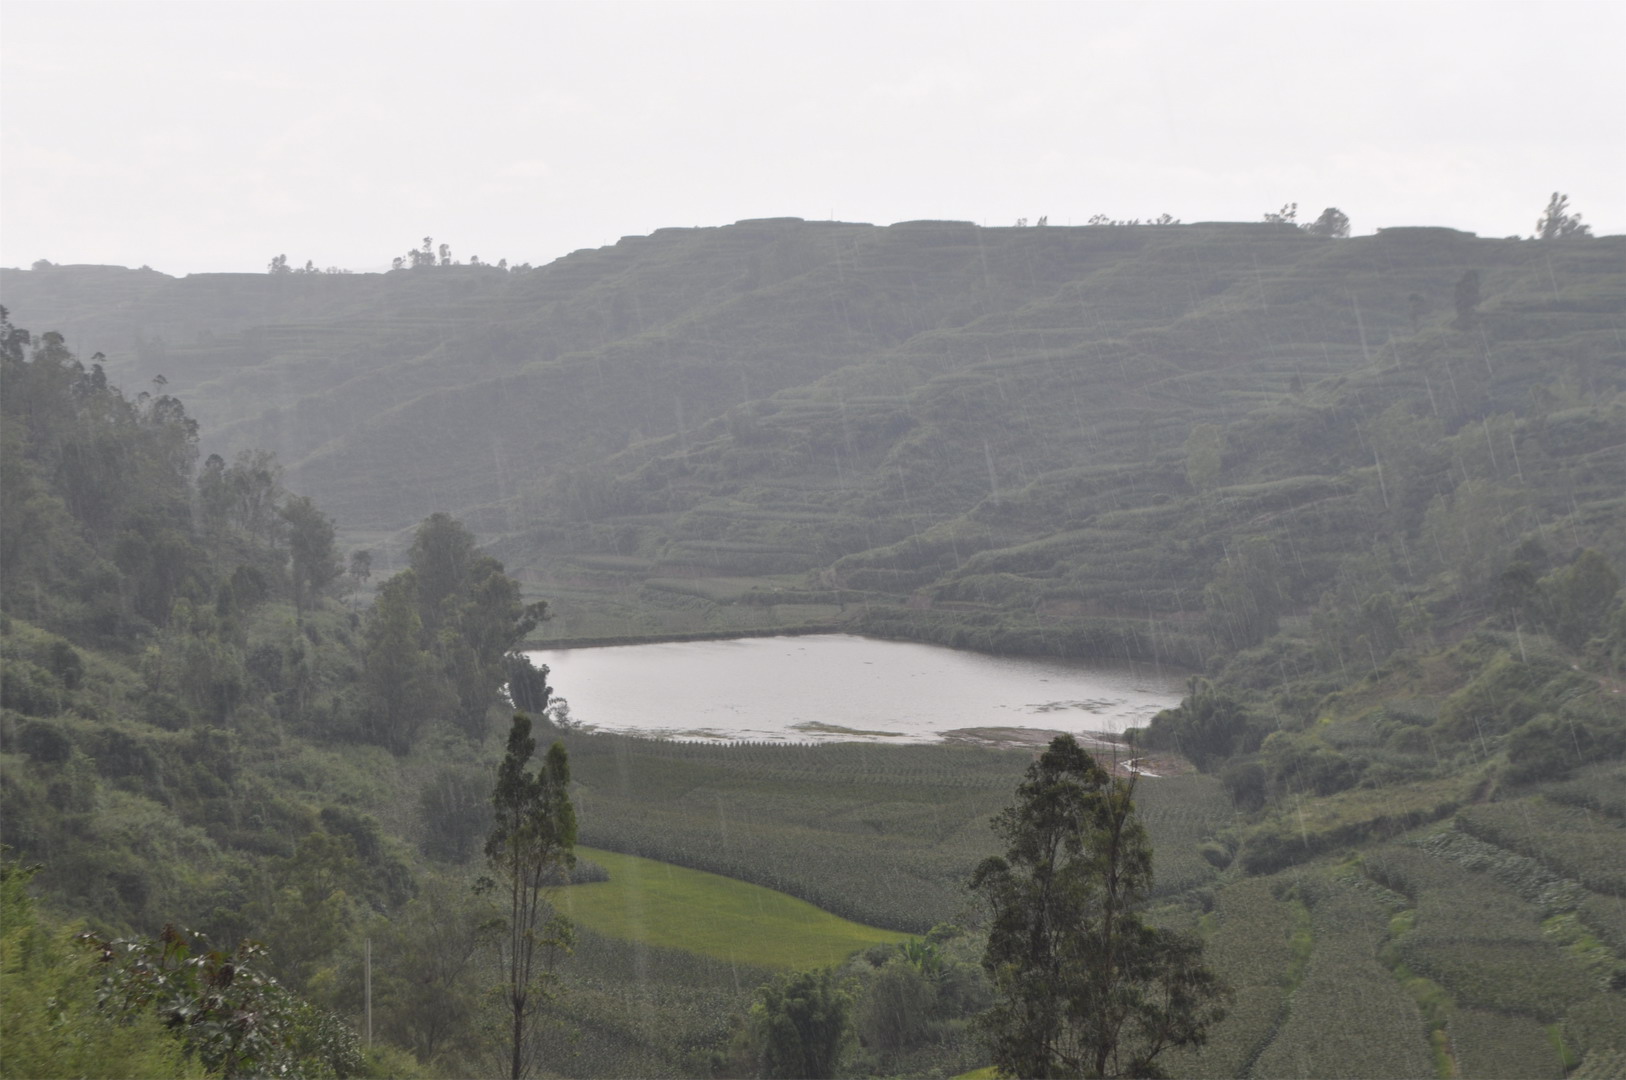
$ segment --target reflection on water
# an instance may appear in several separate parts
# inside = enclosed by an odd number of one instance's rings
[[[554,694],[568,699],[573,720],[596,729],[694,740],[930,742],[955,729],[991,727],[1110,732],[1146,723],[1155,712],[1178,703],[1184,687],[1184,672],[1142,664],[993,657],[930,645],[881,641],[843,634],[655,644],[530,652],[534,663],[548,665]]]

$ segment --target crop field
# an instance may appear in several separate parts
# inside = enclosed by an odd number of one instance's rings
[[[1244,879],[1220,891],[1205,944],[1206,959],[1230,984],[1235,995],[1224,1020],[1211,1031],[1208,1043],[1201,1050],[1170,1054],[1164,1061],[1171,1074],[1179,1076],[1242,1076],[1274,1037],[1287,1012],[1287,1003],[1308,957],[1310,944],[1308,911],[1294,899],[1277,897],[1291,882],[1280,877]]]
[[[702,1048],[719,1045],[749,1005],[754,989],[772,975],[769,969],[739,965],[687,950],[664,948],[602,934],[579,924],[575,952],[564,968],[563,983],[551,1012],[560,1023],[551,1029],[544,1069],[551,1076],[657,1077],[705,1074],[708,1070],[699,1056]]]
[[[1293,798],[1264,821],[1248,830],[1239,856],[1243,867],[1253,873],[1270,873],[1337,847],[1395,837],[1414,827],[1449,815],[1471,795],[1472,782],[1459,775],[1434,780],[1410,782],[1377,788],[1356,788],[1323,798]]]
[[[1298,889],[1308,907],[1313,944],[1303,978],[1291,996],[1288,1013],[1273,1040],[1258,1057],[1250,1074],[1257,1077],[1423,1077],[1435,1073],[1425,1022],[1417,1004],[1376,957],[1394,910],[1381,899],[1345,875],[1323,871],[1303,877]]]
[[[1531,1080],[1560,1080],[1566,1075],[1565,1062],[1545,1027],[1531,1019],[1475,1009],[1458,1008],[1447,1027],[1458,1068],[1463,1077],[1519,1077]]]
[[[1464,810],[1458,818],[1461,827],[1472,835],[1538,861],[1560,875],[1579,882],[1595,892],[1626,898],[1626,830],[1616,818],[1581,807],[1559,805],[1540,798],[1478,805]]]
[[[1233,821],[1234,809],[1228,794],[1215,777],[1195,774],[1139,780],[1135,790],[1136,807],[1154,846],[1155,893],[1164,895],[1181,892],[1205,884],[1215,877],[1215,868],[1201,854],[1201,844]]]
[[[967,769],[933,774],[913,764],[946,754],[912,755],[907,748],[863,748],[865,755],[840,752],[812,756],[796,747],[714,747],[706,757],[645,740],[629,740],[598,760],[571,740],[571,763],[582,782],[582,840],[599,846],[719,873],[788,893],[855,921],[923,934],[936,922],[950,921],[964,904],[964,884],[977,860],[996,850],[986,821],[1008,801],[1027,758],[1022,755],[959,755]]]
[[[1575,1075],[1619,1077],[1626,1074],[1619,1066],[1626,1063],[1626,1003],[1619,992],[1611,994],[1598,994],[1573,1010],[1566,1018],[1561,1030],[1566,1047],[1572,1054],[1581,1058],[1581,1066]],[[1608,1071],[1611,1062],[1615,1071]]]
[[[1623,967],[1607,941],[1589,935],[1587,916],[1607,918],[1614,898],[1591,893],[1526,859],[1451,829],[1410,843],[1389,845],[1366,854],[1362,863],[1368,878],[1404,897],[1412,905],[1391,922],[1391,945],[1387,953],[1399,975],[1426,978],[1435,988],[1431,1020],[1442,1025],[1462,1075],[1560,1075],[1588,1055],[1613,1053],[1626,1037],[1626,1005],[1609,985]]]
[[[1566,805],[1585,807],[1607,815],[1618,823],[1626,820],[1626,765],[1611,762],[1596,764],[1579,770],[1575,776],[1566,780],[1541,785],[1537,790],[1550,800]]]
[[[903,941],[908,935],[849,922],[794,897],[725,877],[644,858],[582,847],[579,853],[606,868],[611,879],[561,889],[557,901],[562,912],[579,924],[601,935],[694,952],[732,964],[767,968],[815,968],[838,964],[856,951],[876,944]]]
[[[1593,894],[1584,898],[1577,908],[1577,916],[1594,934],[1618,956],[1626,958],[1626,899]]]
[[[1542,912],[1508,887],[1487,875],[1410,845],[1393,844],[1380,847],[1362,859],[1367,876],[1409,899],[1415,907],[1413,936],[1419,940],[1448,941],[1465,939],[1539,944],[1543,942]]]
[[[693,744],[574,733],[566,737],[578,790],[584,844],[708,871],[790,894],[853,921],[918,934],[943,921],[963,921],[969,901],[965,886],[977,862],[1000,849],[989,820],[1010,802],[1031,754],[960,746],[844,744],[814,746]],[[1141,781],[1136,798],[1154,846],[1160,891],[1179,891],[1211,880],[1217,871],[1200,856],[1200,842],[1231,821],[1232,809],[1222,787],[1211,778],[1190,776]]]

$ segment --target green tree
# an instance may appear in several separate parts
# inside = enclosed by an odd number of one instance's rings
[[[1614,606],[1621,584],[1620,579],[1603,556],[1593,549],[1587,549],[1570,565],[1550,575],[1541,581],[1553,636],[1568,648],[1580,649],[1593,635],[1604,631],[1607,615]]]
[[[300,990],[331,975],[335,955],[350,938],[358,922],[358,896],[367,884],[352,839],[316,830],[300,838],[292,855],[267,859],[252,891],[255,897],[243,905],[241,929],[266,942],[275,958],[274,969],[283,982]]]
[[[468,890],[433,879],[426,881],[415,898],[392,918],[376,918],[370,931],[374,959],[373,1000],[376,1022],[383,1036],[412,1051],[420,1062],[431,1062],[438,1055],[472,1048],[467,1044],[477,1028],[479,999],[478,954],[485,933]]]
[[[1495,611],[1509,625],[1518,627],[1542,612],[1542,595],[1535,572],[1528,562],[1516,560],[1508,565],[1497,579],[1494,602]]]
[[[1478,270],[1466,270],[1454,287],[1454,303],[1456,314],[1455,326],[1460,329],[1467,329],[1473,325],[1477,317],[1477,309],[1482,300],[1481,291],[1481,277]]]
[[[419,789],[417,810],[422,829],[420,848],[429,857],[461,864],[466,862],[479,852],[491,823],[490,785],[489,770],[471,763],[449,763],[439,768]]]
[[[812,972],[787,973],[761,989],[749,1017],[747,1031],[758,1072],[762,1077],[789,1080],[835,1077],[841,1054],[848,1040],[852,997],[829,969]]]
[[[1277,631],[1280,613],[1286,602],[1281,582],[1286,573],[1271,541],[1263,537],[1251,537],[1227,551],[1227,556],[1212,582],[1204,589],[1204,604],[1210,628],[1222,642],[1237,650],[1257,644]]]
[[[372,553],[370,549],[357,549],[351,553],[347,573],[349,581],[349,587],[352,592],[359,591],[371,577],[372,567]]]
[[[419,612],[426,634],[433,638],[444,623],[455,618],[456,598],[465,590],[476,560],[482,558],[476,551],[475,537],[461,523],[446,513],[437,512],[423,522],[416,531],[409,557],[409,565],[417,576]]]
[[[1252,725],[1247,708],[1224,687],[1217,687],[1204,679],[1193,677],[1188,683],[1188,693],[1179,706],[1157,713],[1147,729],[1138,729],[1137,743],[1149,748],[1173,750],[1187,756],[1201,770],[1210,771],[1232,755],[1252,752],[1263,739],[1263,732]]]
[[[932,980],[904,956],[896,956],[877,970],[866,985],[857,1008],[856,1027],[866,1049],[878,1055],[884,1064],[890,1064],[893,1058],[920,1043],[931,1029],[936,993]]]
[[[425,648],[433,651],[446,683],[455,698],[454,718],[463,731],[476,739],[485,735],[488,709],[497,701],[498,692],[509,676],[507,657],[544,615],[544,604],[525,605],[517,582],[508,576],[500,562],[478,551],[472,534],[459,522],[445,513],[436,513],[418,528],[409,562],[418,580],[418,606]]]
[[[576,816],[570,797],[568,756],[562,742],[554,742],[536,773],[528,770],[536,749],[530,717],[518,712],[514,717],[492,797],[495,825],[484,848],[491,867],[500,876],[498,898],[506,907],[497,941],[498,958],[505,977],[503,996],[509,1029],[509,1066],[512,1080],[527,1076],[537,1061],[533,1020],[552,994],[556,965],[572,947],[572,924],[554,911],[545,893],[549,884],[575,866]]]
[[[424,725],[449,703],[429,655],[420,645],[421,624],[418,613],[416,576],[409,568],[390,578],[380,589],[367,621],[365,663],[362,680],[363,697],[360,735],[364,740],[385,746],[400,755],[408,752]]]
[[[289,497],[278,512],[288,527],[288,539],[291,558],[291,576],[297,617],[301,617],[306,606],[330,587],[342,572],[335,545],[335,529],[332,519],[320,511],[308,496]]]
[[[1347,238],[1350,233],[1350,222],[1348,216],[1336,207],[1327,207],[1313,223],[1304,226],[1304,230],[1311,235],[1327,238]]]
[[[1555,191],[1551,195],[1548,205],[1536,225],[1536,238],[1544,240],[1586,237],[1591,235],[1591,227],[1582,223],[1581,214],[1568,213],[1568,196]]]
[[[1438,495],[1430,503],[1422,521],[1423,548],[1425,556],[1432,555],[1440,569],[1454,572],[1460,596],[1488,607],[1494,600],[1493,581],[1528,518],[1530,496],[1526,490],[1505,488],[1487,479],[1471,479],[1457,485],[1451,493]]]
[[[237,528],[246,535],[269,546],[279,543],[282,535],[282,521],[275,511],[283,490],[281,483],[282,470],[273,453],[265,450],[241,451],[226,472],[226,479],[232,494],[232,519]]]
[[[1160,1076],[1155,1059],[1170,1047],[1201,1045],[1209,1026],[1222,1015],[1223,987],[1201,961],[1201,944],[1191,937],[1145,925],[1139,913],[1152,884],[1151,851],[1133,806],[1133,781],[1113,777],[1066,734],[1029,767],[1014,804],[994,818],[994,828],[1008,843],[1007,855],[990,857],[977,868],[970,886],[987,905],[991,917],[983,963],[995,986],[996,1002],[983,1019],[995,1065],[1006,1075],[1037,1078],[1061,1077]]]
[[[537,667],[525,653],[511,652],[506,655],[505,668],[510,699],[518,710],[533,715],[543,715],[548,709],[551,694],[551,690],[546,680],[549,670],[547,666]]]

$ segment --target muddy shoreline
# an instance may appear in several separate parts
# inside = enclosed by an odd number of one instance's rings
[[[1119,775],[1134,773],[1150,777],[1174,776],[1195,771],[1192,765],[1181,756],[1165,753],[1136,753],[1121,735],[1108,732],[1072,733],[1081,746]],[[1059,730],[1019,727],[994,726],[962,728],[943,732],[940,739],[944,744],[970,746],[1007,750],[1026,750],[1038,754],[1056,737],[1067,733]]]

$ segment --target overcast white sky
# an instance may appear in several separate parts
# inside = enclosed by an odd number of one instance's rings
[[[1600,235],[1626,229],[1626,3],[673,3],[86,3],[7,0],[0,9],[0,266],[36,261],[147,264],[168,273],[263,270],[273,254],[360,270],[378,269],[429,234],[460,258],[538,262],[668,226],[716,225],[762,215],[877,222],[943,217],[1006,226],[1021,217],[1082,225],[1091,215],[1251,221],[1291,200],[1308,219],[1330,204],[1345,210],[1359,235],[1389,225],[1442,224],[1493,236],[1528,233],[1556,188]]]

